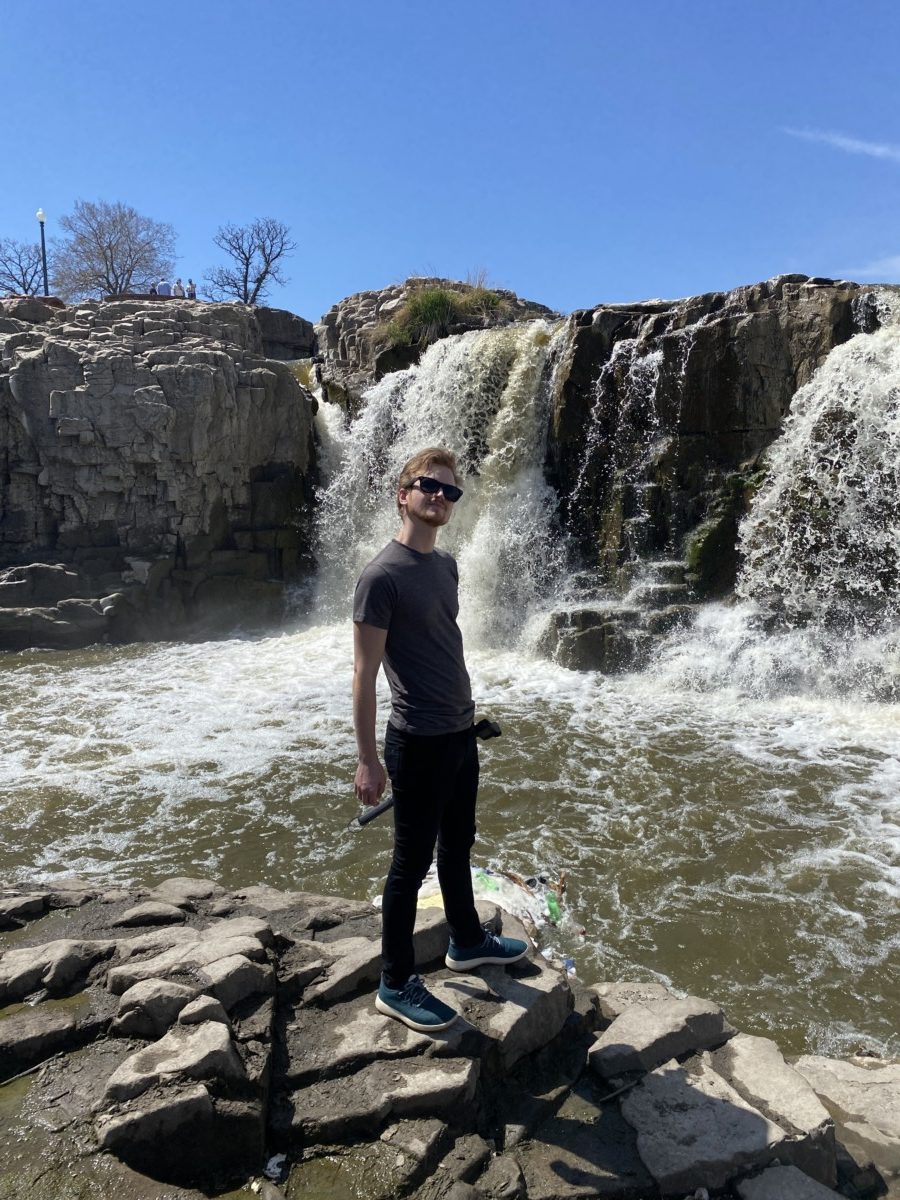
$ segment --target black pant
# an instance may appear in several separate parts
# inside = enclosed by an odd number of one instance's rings
[[[448,923],[454,942],[465,947],[476,945],[483,935],[473,897],[469,854],[475,839],[475,810],[479,773],[477,744],[472,728],[458,733],[416,737],[388,726],[385,741],[385,764],[393,786],[395,840],[393,858],[383,894],[383,923],[382,944],[383,976],[388,987],[400,988],[414,971],[413,937],[418,890],[433,860],[437,842],[437,870]]]

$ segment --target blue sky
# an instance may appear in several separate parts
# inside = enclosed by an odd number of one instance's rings
[[[342,296],[425,272],[458,278],[483,269],[491,282],[564,311],[612,301],[699,293],[793,271],[869,280],[900,281],[900,75],[900,5],[894,0],[612,0],[461,0],[442,6],[423,0],[186,0],[139,5],[107,0],[3,0],[0,39],[4,101],[0,237],[36,238],[35,209],[46,209],[48,237],[76,199],[122,201],[177,230],[180,275],[197,278],[218,261],[212,239],[218,225],[272,215],[289,224],[299,248],[286,268],[292,281],[269,300],[314,320]]]

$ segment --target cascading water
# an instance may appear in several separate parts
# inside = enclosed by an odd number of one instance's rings
[[[900,327],[895,325],[857,338],[834,350],[813,380],[796,394],[782,435],[767,457],[766,478],[741,529],[740,546],[744,564],[737,591],[744,598],[776,603],[790,624],[819,620],[838,625],[876,630],[895,621],[900,599]]]
[[[556,335],[545,321],[521,326],[471,333],[441,341],[427,350],[419,366],[391,375],[367,390],[359,416],[350,423],[337,405],[322,404],[319,416],[330,468],[321,498],[318,530],[319,608],[349,612],[353,584],[363,566],[396,532],[398,519],[393,499],[400,467],[413,453],[427,445],[446,445],[457,452],[466,492],[440,542],[458,558],[461,581],[461,624],[469,646],[514,646],[543,594],[551,590],[564,565],[563,544],[554,527],[556,500],[542,473]]]
[[[694,630],[671,639],[655,668],[671,682],[711,688],[731,685],[759,697],[792,694],[894,699],[900,694],[900,317],[890,295],[882,298],[881,319],[894,322],[874,333],[860,334],[834,349],[807,385],[797,391],[781,435],[764,457],[764,479],[738,532],[743,563],[736,586],[738,605],[707,607]]]

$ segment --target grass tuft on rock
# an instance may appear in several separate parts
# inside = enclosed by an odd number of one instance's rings
[[[460,284],[445,286],[425,286],[413,290],[388,323],[378,328],[373,335],[376,344],[393,347],[416,346],[423,348],[446,336],[458,326],[479,321],[486,317],[501,318],[511,313],[511,307],[508,300],[479,281],[474,284]]]

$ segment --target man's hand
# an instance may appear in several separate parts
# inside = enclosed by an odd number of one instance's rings
[[[386,787],[386,773],[378,757],[375,733],[376,705],[376,678],[382,662],[387,634],[387,630],[361,623],[354,623],[353,715],[358,751],[358,765],[354,782],[355,795],[363,805],[372,806],[377,804]]]
[[[386,772],[380,761],[376,758],[373,762],[360,762],[357,768],[354,783],[354,788],[357,799],[365,806],[373,806],[378,803],[385,789],[386,783]]]

